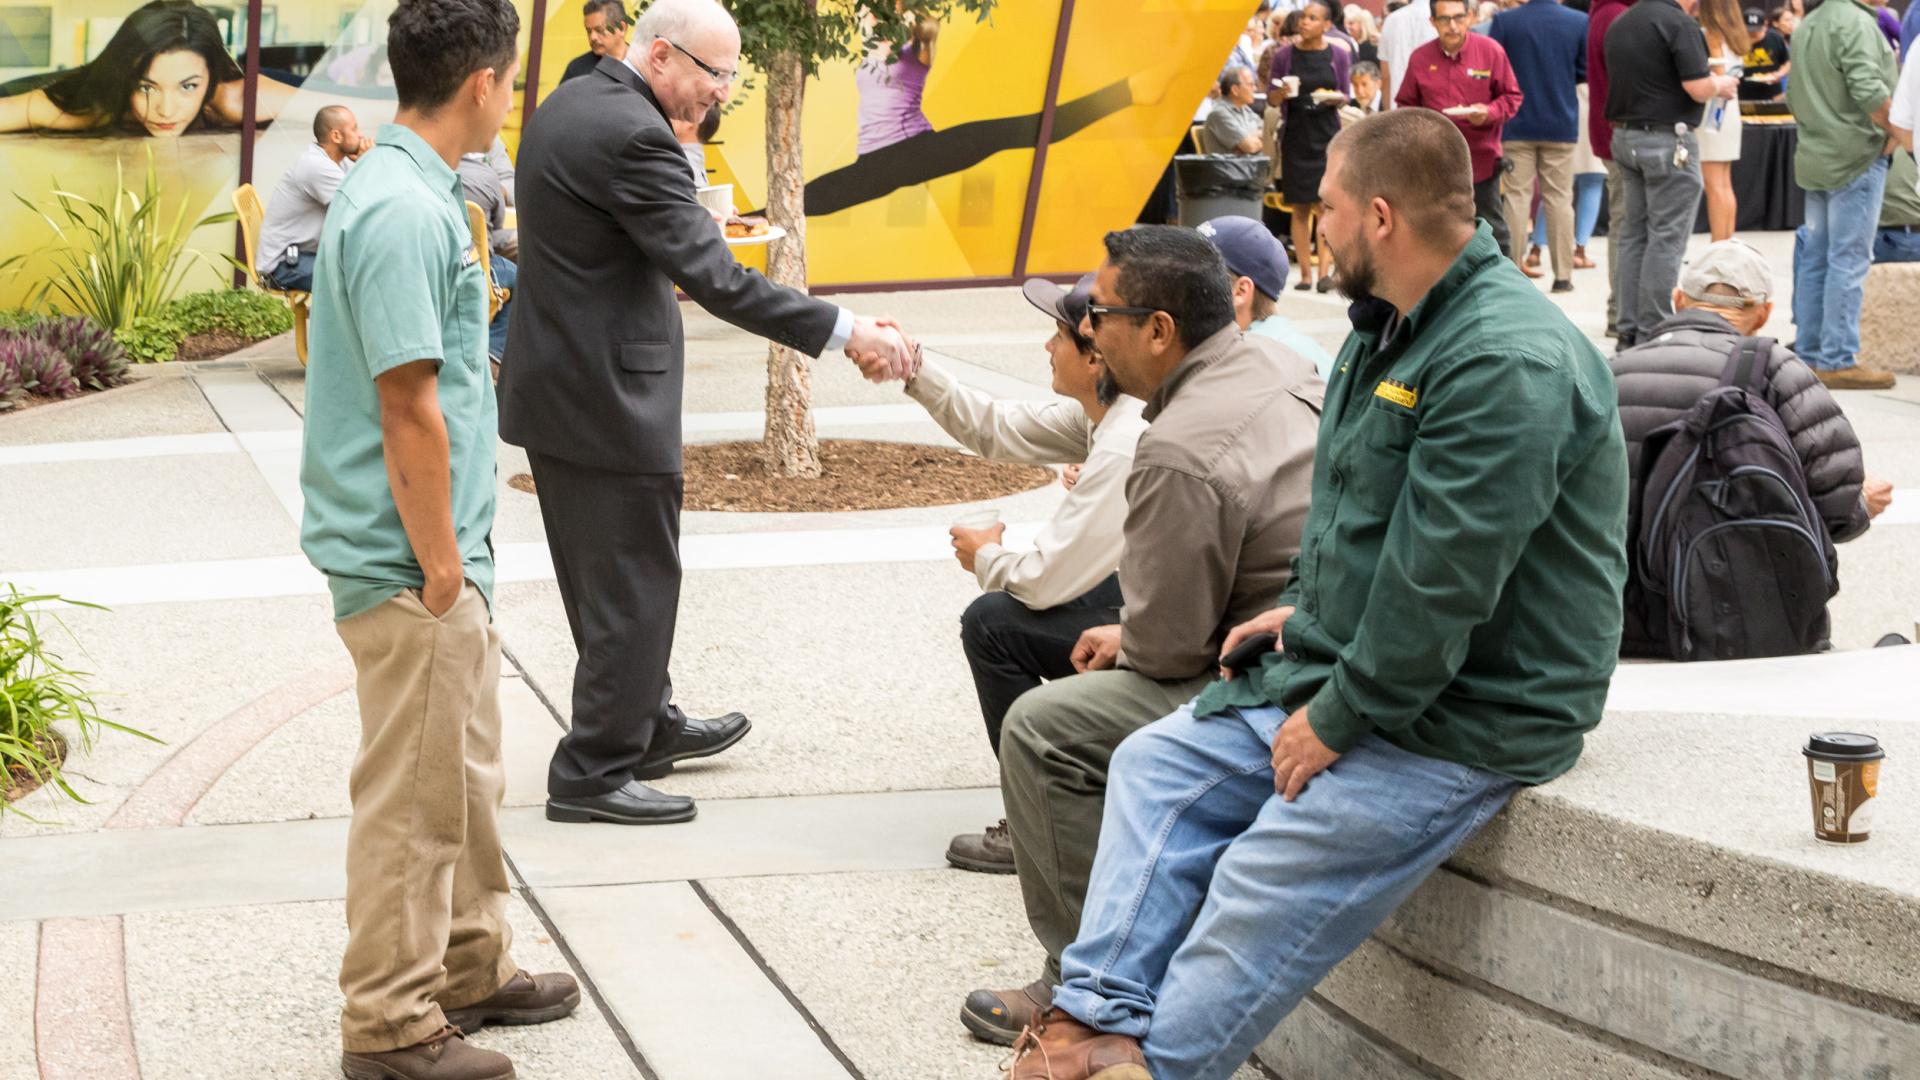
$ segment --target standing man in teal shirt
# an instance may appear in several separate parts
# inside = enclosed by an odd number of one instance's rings
[[[504,784],[497,691],[501,652],[492,616],[496,411],[487,355],[487,295],[480,253],[472,245],[457,167],[460,154],[487,150],[512,103],[519,19],[508,0],[402,0],[390,18],[388,46],[400,109],[334,196],[316,259],[301,482],[305,503],[302,549],[330,583],[338,631],[355,663],[362,738],[350,781],[353,810],[347,845],[347,947],[341,968],[343,1072],[351,1080],[500,1080],[514,1074],[506,1056],[469,1046],[463,1036],[490,1023],[530,1023],[562,1017],[579,1002],[579,989],[570,975],[528,975],[512,963],[505,907],[510,888],[497,825]]]
[[[1334,139],[1320,193],[1340,288],[1353,298],[1354,331],[1339,355],[1315,449],[1311,505],[1293,575],[1273,610],[1232,630],[1226,651],[1261,629],[1282,635],[1262,660],[1128,738],[1113,756],[1098,849],[1076,940],[1064,951],[1052,1008],[1018,1042],[1011,1080],[1226,1080],[1283,1016],[1523,784],[1544,782],[1572,767],[1603,706],[1621,632],[1628,471],[1611,372],[1595,347],[1521,275],[1486,224],[1476,225],[1469,145],[1450,120],[1427,109],[1403,109],[1361,120]]]

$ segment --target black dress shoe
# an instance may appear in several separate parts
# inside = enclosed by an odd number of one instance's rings
[[[637,780],[655,780],[672,773],[675,762],[714,756],[732,747],[750,731],[751,724],[747,717],[736,711],[711,719],[685,717],[681,729],[668,746],[652,748],[635,769],[634,775]]]
[[[668,824],[692,820],[697,812],[692,798],[662,793],[637,781],[632,781],[620,788],[602,795],[582,797],[550,798],[546,805],[546,818],[551,821],[572,823],[603,822],[632,825]]]

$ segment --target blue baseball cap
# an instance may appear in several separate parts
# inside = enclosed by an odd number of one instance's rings
[[[1260,221],[1238,216],[1223,216],[1204,222],[1196,230],[1211,241],[1220,253],[1231,275],[1250,278],[1258,291],[1269,298],[1277,300],[1284,289],[1290,266],[1284,248]]]

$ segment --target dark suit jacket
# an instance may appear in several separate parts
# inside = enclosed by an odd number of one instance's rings
[[[738,264],[708,213],[698,204],[686,158],[649,88],[622,62],[604,58],[590,76],[562,84],[541,105],[522,136],[517,173],[520,257],[506,353],[498,388],[501,436],[512,444],[579,464],[628,473],[680,473],[684,338],[675,285],[711,313],[735,325],[810,355],[819,355],[834,330],[839,308],[771,282]]]

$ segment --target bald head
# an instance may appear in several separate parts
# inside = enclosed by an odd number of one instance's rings
[[[323,145],[327,144],[331,133],[355,124],[354,114],[344,105],[331,105],[322,108],[315,115],[313,123],[313,133],[315,141]]]
[[[714,0],[657,0],[636,20],[633,47],[639,59],[630,54],[629,60],[642,74],[669,119],[697,125],[710,110],[728,101],[740,66],[740,36],[730,14]]]
[[[737,33],[731,15],[715,0],[656,0],[639,17],[635,23],[637,40],[644,43],[658,37],[680,42],[703,31],[718,30]]]
[[[1466,141],[1453,121],[1432,110],[1413,108],[1375,114],[1344,128],[1328,145],[1329,162],[1339,158],[1339,167],[1328,171],[1354,200],[1364,205],[1377,197],[1387,203],[1421,241],[1435,248],[1458,248],[1475,224],[1472,165]]]

